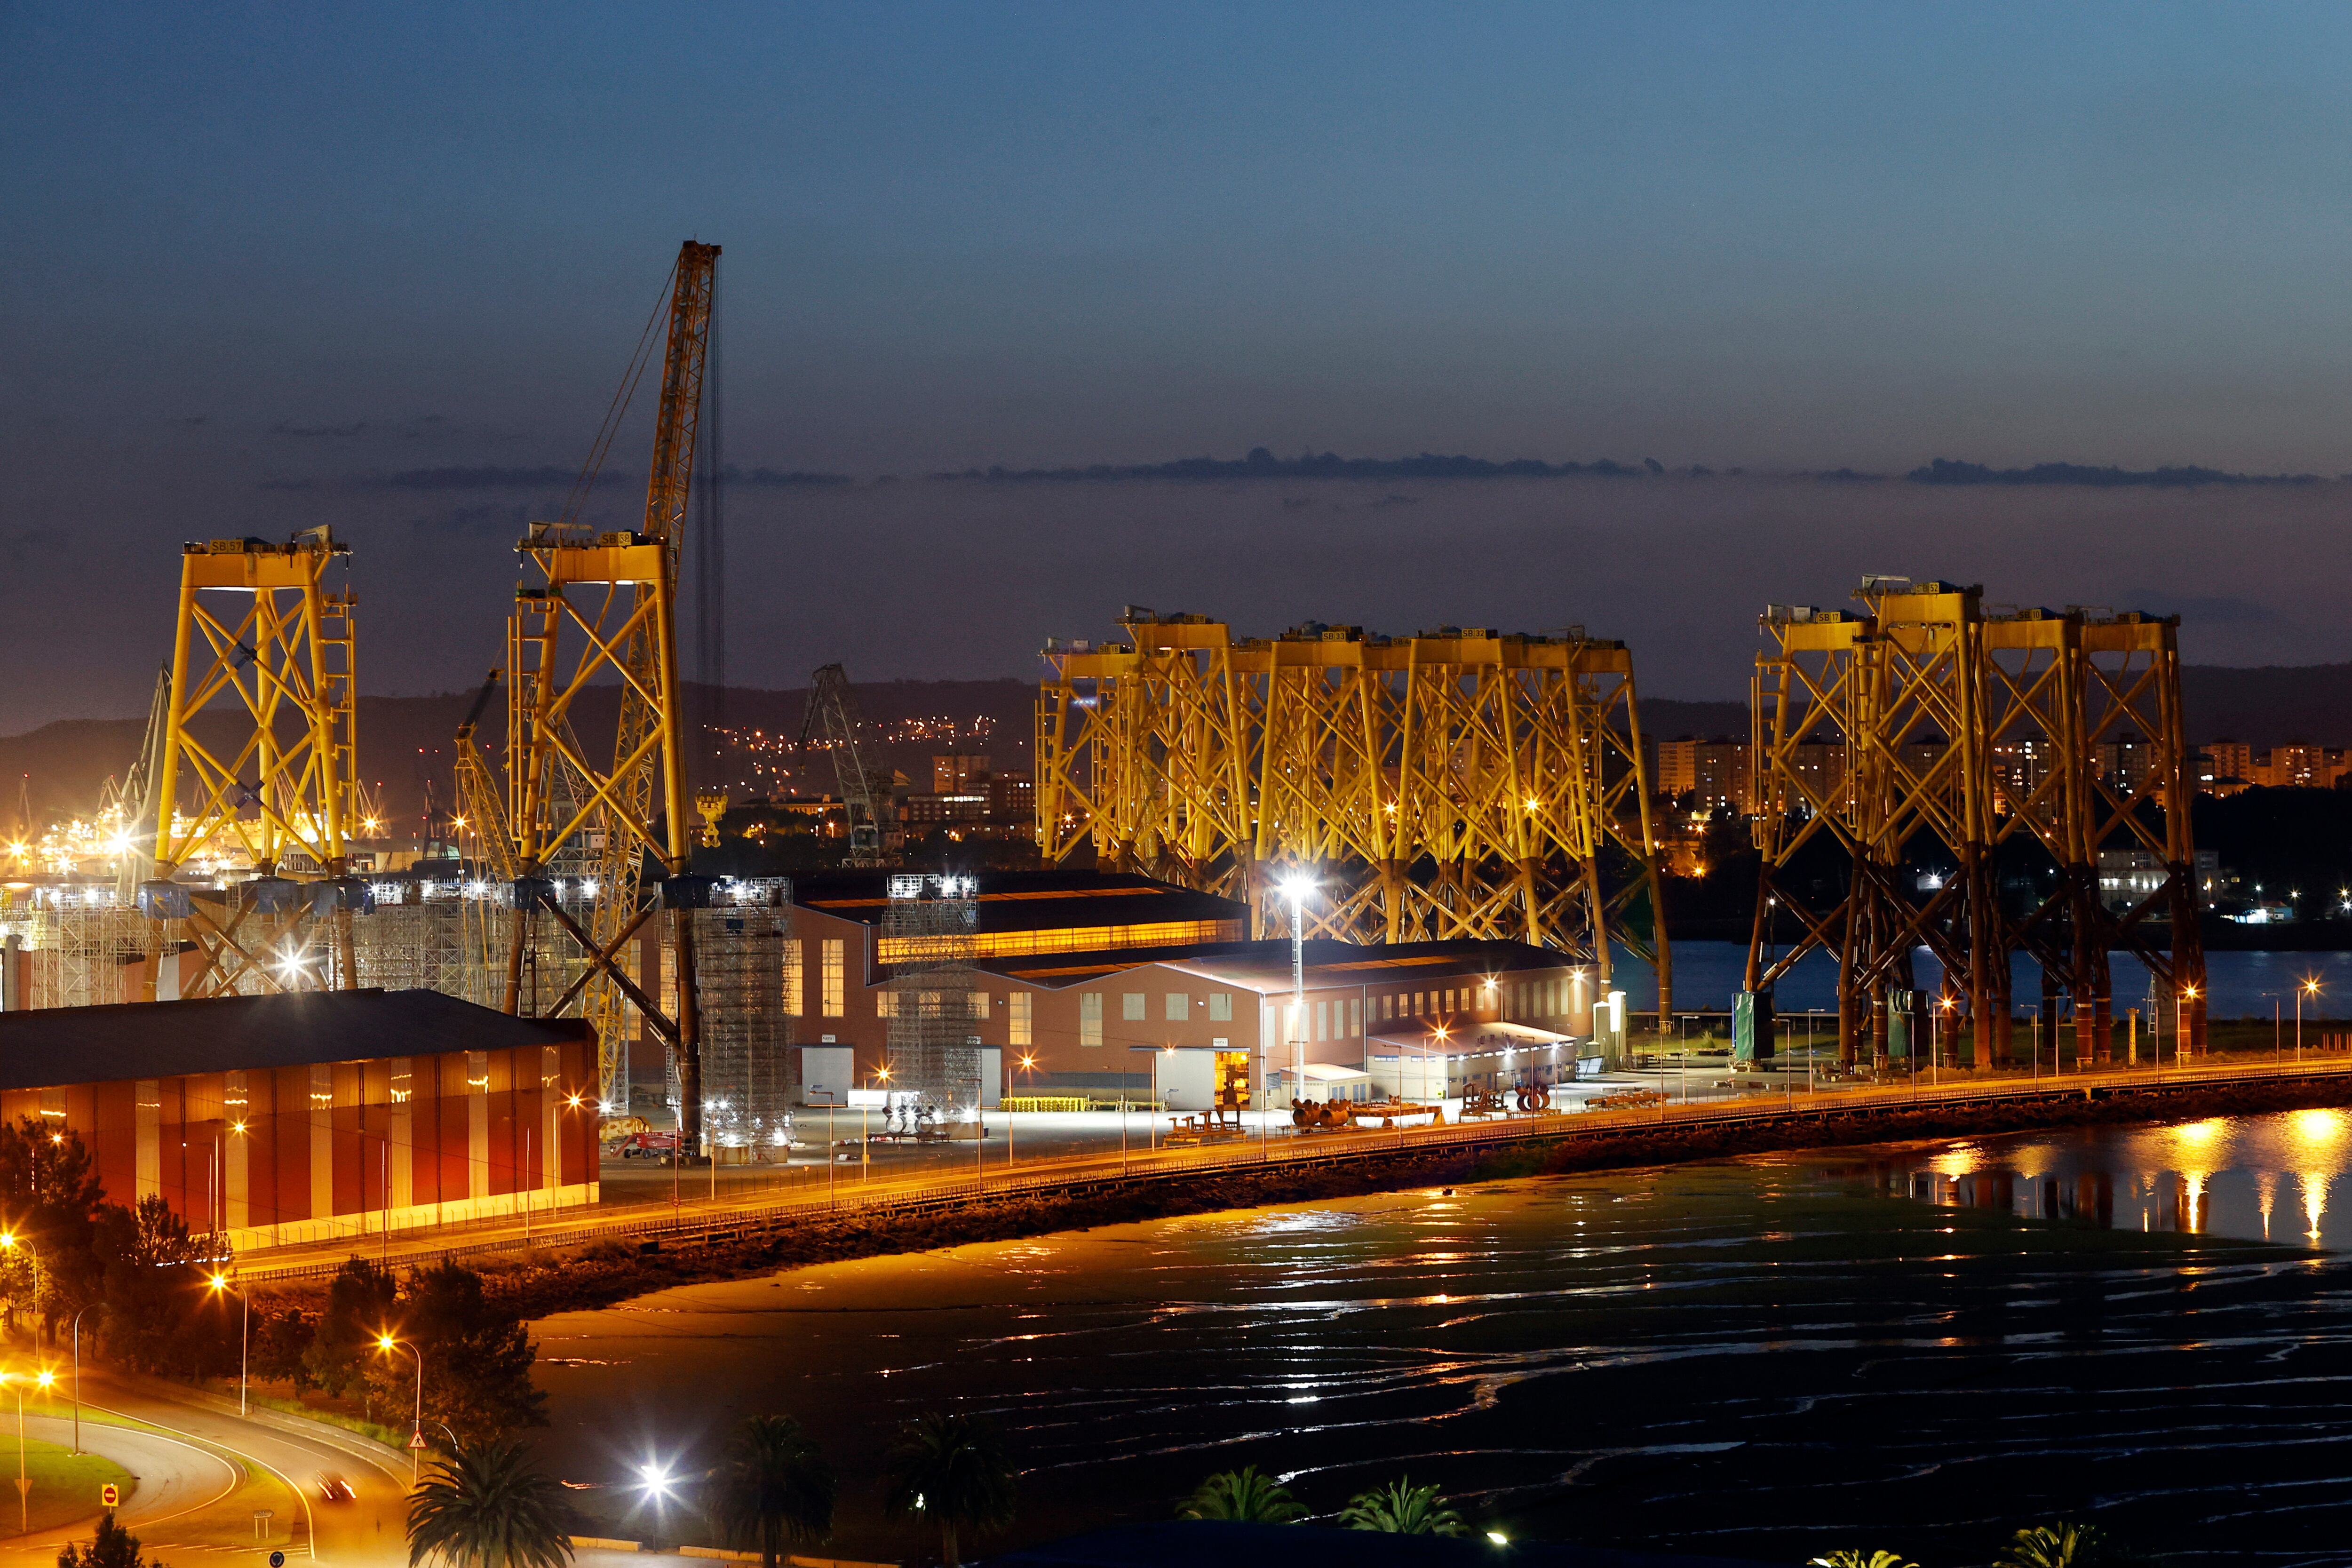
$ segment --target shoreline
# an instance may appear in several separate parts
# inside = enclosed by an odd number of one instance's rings
[[[1234,1209],[1317,1202],[1417,1187],[1688,1163],[1745,1155],[2090,1125],[2148,1123],[2352,1104],[2352,1084],[2333,1077],[2016,1105],[1874,1110],[1793,1123],[1642,1128],[1478,1150],[1409,1149],[1328,1166],[1228,1169],[1191,1182],[1149,1181],[1066,1196],[979,1196],[943,1211],[907,1216],[843,1216],[797,1223],[789,1229],[698,1242],[670,1240],[650,1253],[610,1243],[484,1268],[485,1290],[520,1321],[599,1309],[679,1286],[743,1279],[814,1265]],[[270,1292],[281,1302],[308,1305],[324,1300],[326,1280],[286,1284]]]

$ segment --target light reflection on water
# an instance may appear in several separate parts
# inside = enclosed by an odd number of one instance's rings
[[[1409,1470],[1515,1534],[1798,1562],[1838,1545],[1884,1546],[1925,1563],[1987,1562],[2017,1525],[2063,1516],[2098,1521],[2173,1562],[2352,1564],[2352,1270],[2334,1258],[2245,1241],[2339,1245],[2351,1236],[2352,1120],[2333,1110],[2162,1126],[2095,1129],[1525,1181],[1212,1215],[793,1271],[778,1279],[697,1287],[539,1325],[554,1425],[548,1454],[567,1479],[602,1479],[648,1449],[706,1464],[732,1421],[769,1409],[801,1415],[847,1477],[837,1552],[877,1559],[915,1551],[919,1540],[880,1521],[866,1486],[897,1420],[929,1407],[984,1410],[1005,1426],[1025,1466],[1023,1540],[1168,1512],[1205,1472],[1251,1462],[1286,1477],[1326,1518],[1356,1489]]]
[[[1906,1160],[1900,1153],[1878,1170],[1890,1190],[1932,1204],[2004,1212],[2024,1218],[2095,1224],[2106,1228],[2199,1234],[2352,1252],[2352,1200],[2336,1201],[2337,1184],[2352,1178],[2352,1113],[2329,1107],[2252,1118],[2216,1118],[2167,1125],[2009,1135],[1921,1148]],[[2280,1209],[2281,1192],[2291,1194],[2288,1208]]]

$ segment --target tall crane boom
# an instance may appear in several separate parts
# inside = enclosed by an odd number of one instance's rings
[[[700,1135],[700,1068],[690,908],[700,900],[688,871],[694,810],[685,780],[683,694],[678,682],[676,627],[683,524],[697,447],[719,247],[686,241],[671,279],[668,330],[643,529],[635,532],[601,532],[572,521],[534,524],[517,550],[539,568],[544,585],[520,587],[509,637],[509,776],[517,912],[509,965],[509,1010],[519,1005],[516,983],[532,915],[543,910],[583,948],[591,973],[559,1005],[577,995],[598,1037],[602,1100],[611,1112],[625,1110],[628,1092],[625,1040],[631,1004],[676,1054],[682,1128],[690,1140]],[[649,852],[660,864],[677,980],[676,1020],[667,1017],[627,973],[620,956],[654,911],[643,907],[643,862]],[[620,712],[609,764],[592,758],[573,736],[570,712],[575,697],[598,679],[620,682]],[[584,930],[553,900],[548,868],[567,845],[583,845],[596,857],[593,913]]]
[[[857,709],[843,666],[835,662],[814,670],[799,743],[804,752],[814,734],[832,754],[849,840],[849,853],[844,864],[854,866],[882,866],[890,805],[887,788],[864,764],[856,741]]]
[[[670,321],[643,531],[667,543],[673,590],[698,435],[703,387],[707,368],[716,262],[720,247],[688,241],[682,247],[675,276]]]

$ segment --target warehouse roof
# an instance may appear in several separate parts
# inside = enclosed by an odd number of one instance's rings
[[[983,959],[978,968],[1052,989],[1083,984],[1148,964],[1162,964],[1244,989],[1273,995],[1292,989],[1292,943],[1286,939]],[[1305,984],[1308,988],[1400,984],[1417,979],[1557,968],[1580,963],[1567,953],[1513,942],[1469,940],[1368,945],[1317,938],[1304,943]]]
[[[430,990],[362,990],[29,1010],[0,1014],[0,1089],[21,1089],[204,1073],[553,1044],[591,1037],[583,1019],[522,1019]]]
[[[1135,874],[1085,871],[981,871],[971,873],[982,932],[1052,926],[1246,919],[1246,904]],[[807,875],[793,879],[793,903],[866,923],[879,923],[887,911],[889,879],[909,873],[881,870],[854,870]]]

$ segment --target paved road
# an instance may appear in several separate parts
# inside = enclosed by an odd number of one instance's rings
[[[351,1568],[392,1568],[404,1563],[407,1467],[372,1445],[330,1429],[285,1418],[283,1426],[163,1396],[143,1384],[113,1378],[83,1369],[82,1447],[124,1466],[137,1479],[118,1517],[140,1537],[145,1553],[176,1563],[192,1556],[235,1552],[257,1561],[272,1549],[286,1552],[289,1568],[318,1563]],[[0,1538],[0,1565],[50,1568],[67,1540],[88,1541],[100,1510],[93,1496],[89,1516],[77,1524],[28,1537]],[[27,1435],[61,1444],[72,1441],[70,1405],[59,1399],[26,1419]],[[330,1504],[319,1496],[318,1478],[328,1471],[346,1479],[358,1495],[352,1500]],[[270,1512],[266,1536],[257,1535],[255,1513]]]

